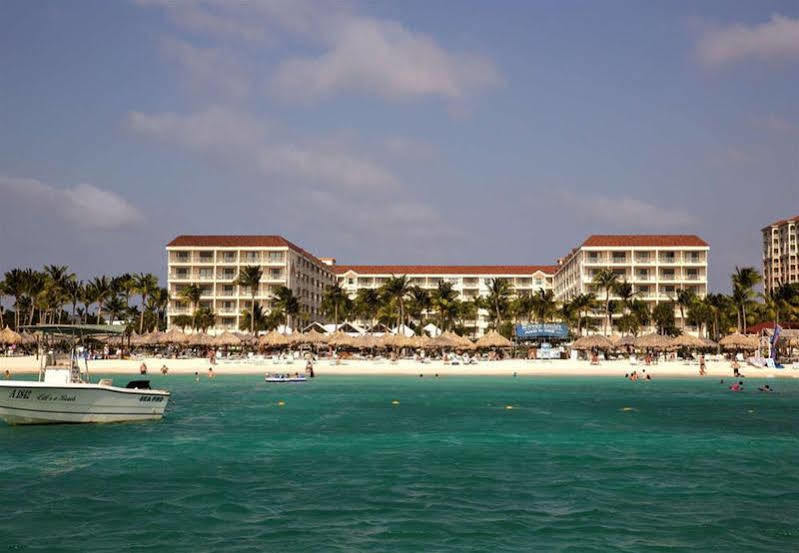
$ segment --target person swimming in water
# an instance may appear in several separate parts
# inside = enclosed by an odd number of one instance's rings
[[[774,392],[774,389],[772,388],[767,384],[763,386],[758,388],[758,390],[761,392],[772,393]]]
[[[734,382],[729,388],[730,391],[735,392],[742,392],[743,390],[743,383],[744,382],[740,381],[738,382]]]

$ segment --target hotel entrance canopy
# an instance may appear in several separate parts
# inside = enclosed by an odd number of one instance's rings
[[[567,325],[562,323],[539,323],[537,324],[517,324],[515,327],[515,335],[518,340],[522,341],[531,340],[569,340],[569,329]]]

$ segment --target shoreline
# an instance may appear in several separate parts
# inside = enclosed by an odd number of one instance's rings
[[[721,378],[733,378],[732,370],[728,361],[707,361],[707,375],[701,377],[698,373],[698,365],[677,361],[668,361],[650,365],[639,364],[634,365],[628,360],[603,361],[598,365],[592,365],[587,361],[563,360],[534,360],[514,359],[495,361],[482,361],[472,365],[448,365],[439,360],[426,363],[405,359],[394,362],[385,359],[373,360],[360,360],[348,359],[336,364],[326,358],[313,363],[316,376],[331,375],[387,376],[447,375],[452,376],[511,376],[515,373],[519,376],[573,376],[577,377],[608,376],[621,377],[634,371],[650,373],[652,378],[665,377],[698,378],[714,377]],[[149,375],[160,375],[159,369],[166,364],[170,374],[205,374],[211,366],[206,358],[179,359],[146,357],[139,359],[119,359],[89,361],[89,374],[140,376],[139,368],[143,361],[147,365]],[[270,358],[262,361],[234,362],[221,361],[212,367],[215,375],[263,375],[267,373],[304,373],[305,361],[297,359],[292,363],[274,363]],[[0,357],[0,373],[8,369],[14,378],[26,374],[34,374],[38,372],[39,363],[34,356],[15,357]],[[790,368],[778,369],[759,368],[745,365],[740,368],[742,374],[750,378],[799,378],[799,370]]]

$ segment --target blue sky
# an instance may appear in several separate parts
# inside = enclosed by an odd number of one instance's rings
[[[761,265],[759,228],[773,220],[799,214],[799,6],[794,2],[348,2],[179,0],[32,2],[12,0],[0,3],[0,269],[64,262],[85,278],[101,273],[150,270],[164,277],[164,244],[180,233],[281,234],[321,256],[335,256],[341,263],[551,263],[591,233],[697,233],[711,243],[711,288],[725,291],[734,265]]]

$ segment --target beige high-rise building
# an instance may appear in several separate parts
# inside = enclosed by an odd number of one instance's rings
[[[251,291],[234,283],[242,266],[258,265],[264,272],[255,301],[268,311],[276,289],[281,285],[290,288],[301,304],[297,323],[302,324],[321,319],[320,305],[325,288],[335,283],[335,277],[330,267],[303,249],[280,236],[254,236],[182,235],[174,239],[166,246],[168,262],[167,283],[170,296],[168,312],[168,327],[172,328],[174,316],[191,314],[191,307],[180,295],[183,288],[190,284],[198,284],[202,290],[200,306],[212,309],[218,318],[215,330],[239,330],[242,311],[250,309]]]
[[[560,261],[554,280],[555,299],[562,302],[571,300],[577,295],[593,292],[600,298],[604,299],[604,293],[596,290],[592,284],[594,276],[603,269],[611,269],[618,277],[619,281],[631,283],[636,298],[646,301],[652,307],[660,302],[674,300],[679,289],[691,289],[699,297],[706,297],[708,288],[708,263],[709,245],[699,237],[692,235],[592,235]],[[679,310],[675,309],[676,326],[682,328]],[[594,314],[600,320],[604,315],[604,311],[600,310]],[[611,293],[611,299],[619,298]]]
[[[778,221],[767,226],[762,229],[763,245],[763,278],[765,291],[768,295],[781,284],[799,283],[799,253],[797,249],[799,245],[799,216]]]
[[[553,265],[505,265],[501,266],[469,265],[334,265],[333,268],[342,287],[353,299],[360,289],[379,288],[393,276],[407,276],[412,284],[430,292],[438,287],[439,282],[450,282],[457,293],[460,300],[467,300],[477,297],[487,297],[489,283],[493,278],[506,279],[513,295],[531,294],[541,290],[551,290],[553,286],[553,276],[557,267]],[[485,332],[489,324],[490,316],[487,310],[480,309],[475,330],[478,337]]]

